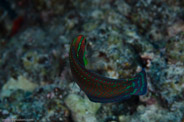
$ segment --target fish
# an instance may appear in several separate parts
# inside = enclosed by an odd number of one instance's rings
[[[11,38],[12,37],[17,33],[18,33],[18,32],[22,26],[23,25],[24,17],[22,16],[20,16],[16,18],[13,22],[13,23],[9,37]]]
[[[131,98],[131,96],[136,95],[145,95],[147,91],[147,84],[146,73],[144,68],[132,78],[122,79],[124,78],[118,79],[116,79],[105,77],[85,67],[87,64],[85,44],[86,46],[86,38],[82,35],[80,35],[71,41],[69,55],[70,68],[73,76],[76,80],[76,82],[82,91],[86,94],[90,101],[94,102],[103,103],[108,103],[119,102]]]

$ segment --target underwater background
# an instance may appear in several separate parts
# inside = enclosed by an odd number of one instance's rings
[[[24,121],[53,122],[184,122],[184,0],[0,0],[0,122]],[[86,37],[86,55],[88,62],[86,67],[104,76],[111,78],[130,78],[140,71],[142,65],[144,65],[147,76],[147,94],[139,96],[133,96],[129,99],[114,103],[99,103],[91,102],[87,97],[84,92],[80,90],[70,70],[69,57],[70,44],[74,38],[81,34]]]

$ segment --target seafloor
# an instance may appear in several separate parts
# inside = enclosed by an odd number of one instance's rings
[[[0,121],[9,122],[16,120],[19,121],[60,122],[179,122],[184,121],[184,0],[0,0]],[[69,62],[69,50],[71,41],[80,34],[84,35],[87,39],[87,46],[86,44],[88,64],[87,68],[105,76],[115,78],[126,78],[134,76],[141,68],[144,64],[147,74],[148,90],[146,95],[140,96],[133,96],[129,99],[121,102],[104,104],[90,102],[84,93],[79,88],[71,74]]]

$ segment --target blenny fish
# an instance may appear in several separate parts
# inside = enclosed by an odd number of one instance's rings
[[[142,71],[138,73],[135,77],[127,79],[114,79],[105,77],[95,72],[85,68],[87,61],[85,55],[86,51],[85,50],[85,46],[86,40],[84,36],[83,35],[79,35],[78,37],[73,40],[70,47],[69,58],[71,71],[76,80],[76,82],[92,102],[109,103],[114,102],[118,102],[123,100],[128,99],[133,95],[142,95],[146,94],[147,90],[147,86],[146,73],[143,67]]]

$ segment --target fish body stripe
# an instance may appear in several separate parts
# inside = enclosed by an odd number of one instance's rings
[[[76,79],[76,81],[79,86],[86,94],[91,101],[96,102],[106,103],[113,102],[118,102],[122,100],[130,98],[133,95],[143,95],[146,93],[147,89],[146,73],[144,69],[140,72],[133,78],[129,79],[114,79],[105,77],[85,68],[86,63],[85,60],[85,38],[81,35],[80,35],[72,41],[70,48],[69,58],[71,70],[73,75]]]
[[[83,36],[80,40],[77,50],[77,57],[79,57],[79,51],[81,47],[82,42],[84,37]]]

